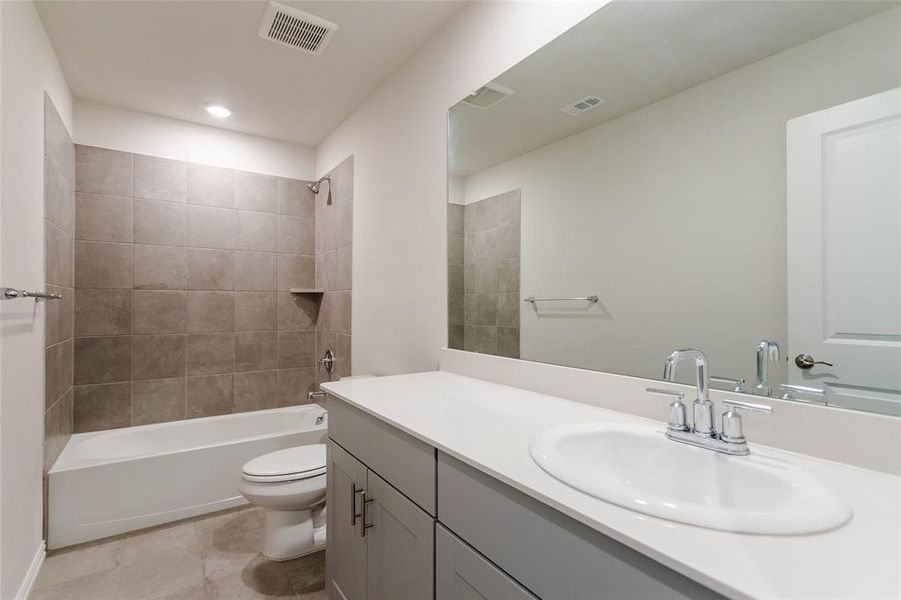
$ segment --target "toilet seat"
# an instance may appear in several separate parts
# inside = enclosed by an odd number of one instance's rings
[[[326,473],[326,446],[322,444],[314,444],[280,450],[263,455],[252,460],[243,466],[242,477],[245,481],[265,483],[273,483],[295,481],[313,478]]]

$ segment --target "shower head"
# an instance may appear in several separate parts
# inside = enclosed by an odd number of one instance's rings
[[[331,181],[329,176],[324,176],[318,180],[318,181],[306,184],[309,189],[315,194],[319,194],[320,187],[323,181],[328,181],[330,186]]]

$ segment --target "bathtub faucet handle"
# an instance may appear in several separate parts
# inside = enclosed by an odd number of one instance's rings
[[[323,357],[319,362],[319,367],[327,372],[331,376],[335,367],[336,361],[336,357],[331,349],[327,349]]]

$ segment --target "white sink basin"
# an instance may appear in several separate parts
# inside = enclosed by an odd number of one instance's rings
[[[721,530],[759,534],[792,535],[818,532],[838,527],[850,519],[852,512],[847,502],[813,475],[782,460],[759,455],[731,456],[669,440],[664,436],[662,427],[597,423],[566,425],[554,428],[535,437],[530,444],[530,453],[539,466],[563,483],[595,497],[639,512],[674,521]]]

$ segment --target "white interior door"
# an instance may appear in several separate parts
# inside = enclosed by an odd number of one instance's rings
[[[787,124],[788,319],[789,383],[826,388],[828,404],[901,415],[901,89],[895,89],[794,119]],[[807,371],[796,367],[794,357],[803,353],[835,366],[817,365]]]

